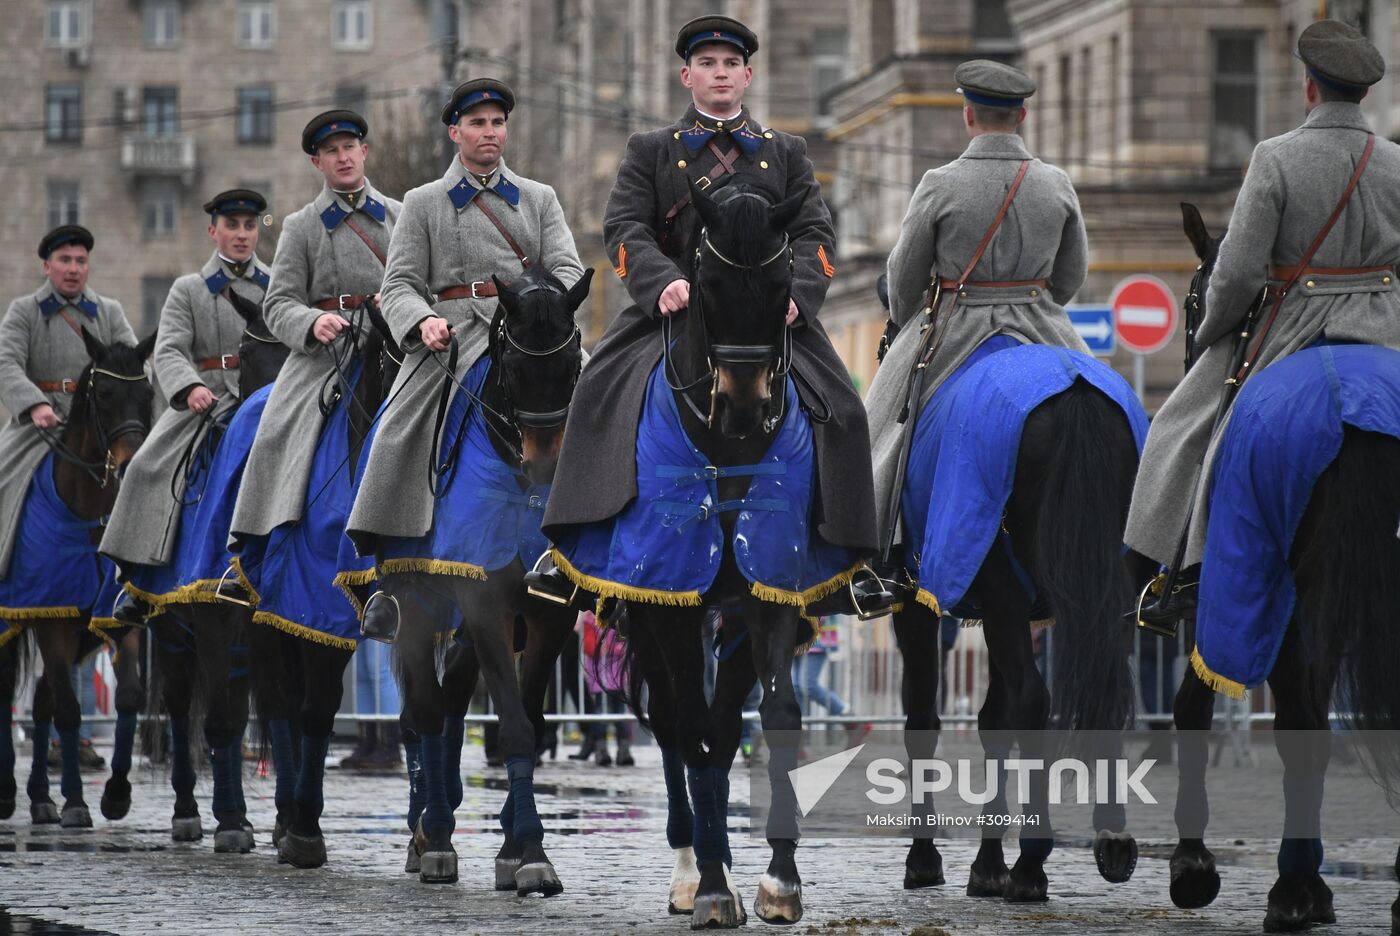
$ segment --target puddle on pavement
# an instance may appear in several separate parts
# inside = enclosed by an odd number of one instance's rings
[[[0,936],[112,936],[108,932],[61,924],[24,915],[11,913],[5,907],[0,907]]]
[[[136,845],[105,842],[86,842],[69,840],[23,839],[11,841],[0,841],[0,853],[41,852],[102,853],[159,852],[166,850],[164,846],[156,845]],[[0,928],[0,936],[3,936],[4,930]]]

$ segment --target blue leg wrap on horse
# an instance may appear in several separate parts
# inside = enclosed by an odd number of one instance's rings
[[[232,788],[235,799],[235,808],[239,814],[246,816],[247,809],[244,795],[243,782],[243,736],[241,732],[230,746],[233,753],[230,770],[231,774]]]
[[[275,802],[278,812],[283,813],[290,811],[293,802],[297,777],[290,724],[286,719],[269,720],[268,727],[271,743],[271,751],[276,775]]]
[[[726,866],[732,868],[732,854],[727,829],[728,810],[730,789],[730,781],[728,772],[716,771],[719,773],[717,793],[717,801],[720,812],[720,827],[724,832],[724,855],[723,859]]]
[[[409,801],[407,822],[410,833],[416,829],[416,825],[426,806],[426,795],[422,754],[422,742],[418,741],[405,742],[405,757],[409,783]]]
[[[514,810],[513,830],[516,841],[523,843],[537,843],[543,840],[543,826],[536,809],[533,793],[533,772],[535,765],[533,755],[509,758],[506,764]]]
[[[13,742],[12,719],[11,707],[9,701],[0,701],[0,780],[7,779],[12,782],[15,763],[15,751]]]
[[[724,861],[726,853],[725,832],[718,802],[720,791],[718,772],[715,768],[688,768],[687,779],[693,806],[695,827],[694,848],[697,861]]]
[[[1010,746],[984,746],[986,761],[995,761],[996,767],[994,774],[996,786],[994,798],[982,806],[981,815],[986,816],[997,816],[1009,814],[1008,799],[1008,772],[1004,766],[1010,755]],[[1009,825],[994,825],[993,829],[1000,829],[992,837],[1002,837]]]
[[[319,818],[323,809],[323,787],[325,760],[330,740],[329,736],[316,738],[303,734],[301,748],[301,765],[298,772],[295,790],[295,799],[301,817],[308,818]]]
[[[137,723],[137,713],[125,713],[119,712],[116,719],[113,753],[111,763],[113,775],[125,775],[130,771]]]
[[[453,811],[461,805],[464,797],[464,792],[461,771],[461,757],[466,725],[461,717],[447,716],[444,721],[444,766],[448,805]]]
[[[421,734],[421,743],[425,798],[425,806],[422,818],[424,829],[428,831],[451,830],[454,825],[452,810],[448,807],[444,755],[444,737],[440,734],[425,734]]]
[[[212,810],[215,818],[221,821],[236,814],[237,810],[237,796],[234,786],[234,772],[240,768],[241,751],[235,744],[211,749],[210,755],[213,784]]]
[[[768,774],[772,800],[765,831],[766,838],[772,840],[796,840],[799,836],[797,799],[792,787],[791,772],[798,767],[796,745],[789,743],[776,743],[769,745]]]
[[[506,799],[498,816],[498,820],[503,831],[509,836],[513,836],[514,832],[514,821],[515,813],[513,793],[508,792]]]
[[[75,726],[59,730],[62,758],[62,769],[60,790],[65,800],[82,799],[82,785],[79,758],[79,728]]]
[[[692,846],[694,839],[694,819],[686,787],[685,765],[679,753],[675,748],[661,747],[661,753],[667,798],[668,814],[666,832],[669,846],[674,849]]]
[[[1323,848],[1321,839],[1293,838],[1286,838],[1281,841],[1277,862],[1280,875],[1286,877],[1310,877],[1318,873],[1323,858]]]
[[[169,726],[171,737],[171,781],[173,789],[177,792],[187,791],[192,793],[196,780],[191,757],[188,717],[184,715],[173,715],[170,719]]]
[[[26,786],[27,794],[31,801],[46,801],[49,796],[49,785],[47,773],[47,758],[49,746],[51,722],[35,722],[31,735],[33,749],[30,774]]]

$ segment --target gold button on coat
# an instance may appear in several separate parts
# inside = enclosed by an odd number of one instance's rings
[[[766,169],[770,167],[767,161],[760,161],[760,169]]]
[[[677,164],[679,169],[685,169],[687,165],[686,159],[680,159]]]

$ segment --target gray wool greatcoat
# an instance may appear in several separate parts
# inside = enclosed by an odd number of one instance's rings
[[[1046,280],[1046,287],[969,287],[955,306],[945,290],[937,323],[943,334],[924,377],[920,405],[925,404],[939,384],[987,338],[1007,334],[1023,342],[1088,351],[1062,307],[1083,284],[1087,268],[1087,241],[1077,196],[1068,176],[1058,168],[1031,157],[1018,134],[990,133],[974,137],[960,158],[926,173],[916,188],[888,263],[890,315],[902,327],[872,382],[866,400],[872,436],[876,496],[882,538],[888,535],[892,518],[887,507],[899,457],[903,426],[897,422],[908,393],[910,376],[920,350],[923,298],[932,278],[960,279],[1000,208],[1023,160],[1031,159],[1027,173],[1001,225],[971,275],[970,283]]]
[[[430,303],[427,297],[453,286],[490,281],[493,274],[506,283],[518,279],[525,269],[503,236],[474,201],[481,198],[519,244],[533,268],[542,268],[570,287],[581,277],[583,269],[563,211],[552,187],[517,175],[502,161],[487,180],[487,191],[456,157],[441,178],[408,192],[390,247],[381,303],[383,314],[405,355],[388,407],[378,425],[347,529],[362,554],[372,553],[380,536],[415,537],[429,532],[435,505],[427,484],[435,419],[448,354],[428,351],[420,340],[419,325],[428,316],[446,318],[460,345],[455,377],[460,381],[486,348],[489,328],[499,301],[494,297],[464,298]],[[500,192],[509,192],[518,189],[518,202],[513,205]]]
[[[1236,330],[1268,275],[1269,266],[1296,266],[1335,208],[1361,156],[1370,129],[1358,105],[1333,101],[1317,105],[1300,128],[1262,142],[1255,148],[1206,292],[1204,318],[1196,337],[1205,352],[1153,419],[1136,483],[1125,538],[1128,546],[1161,563],[1171,562],[1182,532],[1195,469],[1205,455],[1208,468],[1215,452],[1210,430],[1231,361]],[[1319,339],[1376,344],[1400,350],[1400,299],[1393,272],[1345,276],[1306,276],[1288,293],[1254,366],[1255,371]],[[1327,268],[1394,266],[1400,259],[1400,147],[1377,136],[1373,154],[1349,203],[1308,266]],[[1185,563],[1200,562],[1208,513],[1204,500],[1194,514]],[[1209,470],[1202,473],[1202,493],[1209,481]]]
[[[187,274],[175,280],[162,310],[153,360],[158,385],[170,404],[128,466],[99,550],[120,564],[165,565],[171,561],[180,522],[184,477],[176,478],[187,451],[205,434],[213,419],[219,419],[238,404],[239,370],[225,367],[201,369],[199,362],[237,355],[246,323],[222,292],[229,289],[260,305],[269,281],[269,269],[255,258],[237,280],[215,252],[198,273]],[[214,408],[203,416],[188,409],[185,396],[199,384],[205,386],[218,398]]]
[[[316,319],[327,313],[311,304],[342,295],[372,295],[380,293],[384,269],[375,254],[343,219],[348,215],[384,254],[403,205],[382,195],[368,182],[354,211],[344,199],[325,186],[315,200],[287,217],[276,250],[264,306],[264,319],[272,334],[292,350],[275,382],[250,453],[234,511],[230,540],[248,536],[265,536],[278,526],[300,520],[306,505],[311,467],[324,422],[320,407],[322,390],[334,372],[334,355],[348,355],[349,329],[329,345],[320,345],[311,332]],[[371,202],[383,207],[383,221],[365,209]],[[365,315],[360,324],[360,337],[365,337],[372,326]]]
[[[661,357],[661,326],[657,299],[671,281],[689,278],[702,223],[693,205],[681,210],[665,238],[665,215],[689,192],[687,179],[699,181],[718,160],[706,147],[692,153],[679,136],[694,125],[699,114],[693,106],[672,126],[631,136],[604,216],[605,245],[635,305],[619,314],[597,345],[576,391],[544,523],[546,535],[566,526],[605,520],[621,511],[637,494],[634,453],[637,427],[649,377]],[[815,386],[831,410],[829,422],[812,424],[818,471],[818,528],[826,541],[861,551],[874,551],[876,541],[865,413],[848,373],[817,318],[835,270],[834,230],[802,138],[762,128],[746,109],[729,124],[744,125],[763,139],[754,153],[737,155],[736,172],[763,190],[774,204],[802,189],[809,194],[788,232],[795,259],[791,294],[800,312],[792,333],[794,364]],[[738,148],[730,138],[716,142],[723,151]],[[799,383],[804,404],[813,404]]]
[[[65,420],[74,400],[71,393],[41,391],[34,381],[76,380],[91,362],[84,343],[59,313],[53,288],[47,280],[35,293],[14,300],[0,323],[0,401],[11,415],[0,431],[0,578],[7,576],[18,523],[32,476],[49,449],[32,425],[29,410],[42,403],[49,403],[60,418]],[[136,337],[118,301],[103,297],[88,288],[67,312],[74,321],[104,343],[136,343]]]

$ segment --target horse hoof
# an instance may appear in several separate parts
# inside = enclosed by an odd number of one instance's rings
[[[1009,878],[1009,871],[1003,863],[987,872],[980,868],[975,862],[970,871],[966,892],[967,896],[978,898],[1004,897]]]
[[[280,817],[276,817],[272,833],[272,843],[274,848],[278,848],[286,834],[286,826]]]
[[[546,897],[557,895],[563,891],[563,887],[552,864],[546,861],[523,864],[516,870],[514,877],[517,892],[521,897],[536,893]]]
[[[57,805],[51,802],[30,803],[31,822],[36,825],[59,824],[60,818]]]
[[[1196,851],[1183,851],[1180,845],[1170,861],[1170,896],[1175,906],[1184,909],[1199,909],[1211,904],[1219,894],[1221,883],[1212,854],[1208,850]]]
[[[90,828],[94,825],[88,806],[80,804],[65,806],[62,811],[60,822],[61,828]]]
[[[246,854],[252,851],[255,844],[253,835],[251,831],[240,827],[235,829],[217,830],[214,836],[214,853],[241,854]]]
[[[735,928],[746,923],[746,915],[742,903],[731,890],[712,894],[696,894],[694,901],[694,907],[690,925],[692,929],[703,929],[711,927],[726,928]]]
[[[943,885],[945,881],[941,855],[935,849],[930,857],[916,856],[912,850],[906,861],[906,871],[903,885],[905,889],[918,889]]]
[[[677,915],[693,913],[696,894],[701,880],[692,846],[676,849],[676,863],[673,870],[670,892],[668,898],[668,913]]]
[[[301,869],[312,869],[321,867],[327,860],[324,837],[319,834],[312,836],[302,836],[288,829],[278,845],[278,858],[280,863],[285,863]]]
[[[458,857],[455,851],[426,851],[420,855],[420,863],[419,878],[422,883],[435,884],[446,884],[455,883],[458,879]]]
[[[201,818],[197,815],[190,817],[172,817],[171,832],[172,840],[176,842],[196,842],[201,840],[203,835]]]
[[[1314,875],[1309,881],[1309,888],[1313,902],[1313,908],[1311,914],[1311,922],[1320,925],[1332,924],[1336,922],[1333,892],[1325,883],[1320,875]]]
[[[10,796],[5,798],[0,798],[0,820],[7,820],[13,816],[16,806],[16,800],[14,796]]]
[[[132,805],[132,801],[129,797],[124,799],[113,798],[104,792],[100,802],[101,815],[111,821],[118,821],[124,819],[128,814]]]
[[[803,917],[801,882],[789,883],[769,874],[765,873],[761,879],[755,900],[754,909],[756,915],[766,922],[778,924],[795,924]]]
[[[1128,833],[1112,833],[1101,829],[1096,836],[1093,847],[1094,855],[1099,872],[1106,881],[1117,884],[1126,882],[1131,879],[1136,867],[1138,856],[1138,847],[1132,835]]]
[[[521,868],[522,858],[498,858],[494,859],[494,888],[499,891],[517,891],[516,872]]]
[[[1400,936],[1400,896],[1392,906],[1391,915],[1392,920],[1391,927],[1391,936]]]
[[[1003,897],[1007,903],[1024,903],[1048,901],[1048,880],[1042,865],[1032,862],[1023,865],[1019,860],[1008,877]]]
[[[414,874],[418,874],[421,869],[421,857],[416,845],[415,841],[411,838],[408,844],[404,870],[405,873]]]
[[[1314,902],[1309,884],[1297,878],[1287,879],[1280,877],[1270,890],[1264,925],[1264,932],[1294,932],[1308,929],[1313,923]]]

